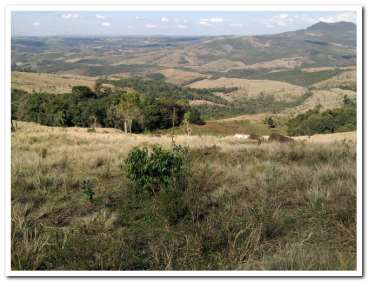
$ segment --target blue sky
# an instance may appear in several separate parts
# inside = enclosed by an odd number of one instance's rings
[[[108,36],[131,35],[228,35],[242,35],[269,34],[305,28],[320,21],[330,22],[345,21],[356,22],[356,16],[354,12],[337,11],[333,12],[302,11],[298,12],[294,11],[261,12],[255,11],[226,12],[216,11],[125,11],[121,12],[95,11],[61,11],[23,12],[12,12],[12,35],[31,36],[47,36],[54,35],[77,36],[86,36],[103,35]]]

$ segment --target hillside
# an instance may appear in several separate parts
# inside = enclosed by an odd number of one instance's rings
[[[357,165],[358,99],[357,94],[356,25],[349,22],[326,23],[320,22],[303,29],[267,35],[170,36],[170,30],[180,29],[179,34],[223,34],[230,25],[241,34],[259,29],[252,26],[251,18],[237,18],[232,11],[223,17],[207,17],[195,22],[202,11],[193,11],[193,19],[169,16],[155,11],[142,13],[141,17],[130,11],[98,14],[94,11],[60,14],[53,12],[36,15],[58,18],[64,30],[75,25],[87,26],[84,34],[97,31],[99,36],[13,36],[11,43],[12,58],[11,89],[11,270],[105,270],[109,271],[144,270],[253,270],[336,271],[357,269]],[[266,12],[268,21],[284,17],[282,23],[301,20],[302,14]],[[115,28],[126,34],[140,34],[141,27],[147,35],[162,31],[165,36],[113,36]],[[47,20],[38,19],[30,27],[41,34]],[[277,27],[273,30],[285,30],[294,24]],[[19,24],[28,18],[21,15]]]
[[[42,72],[67,72],[92,75],[105,75],[126,72],[136,73],[157,72],[164,68],[184,68],[206,73],[221,73],[233,70],[242,70],[255,71],[265,69],[292,69],[296,67],[337,66],[355,65],[356,26],[352,23],[342,22],[332,24],[320,22],[306,29],[271,35],[243,36],[193,37],[158,37],[84,38],[42,37],[36,38],[20,37],[12,38],[12,60],[13,70],[36,70]]]
[[[11,82],[12,88],[23,90],[29,92],[47,92],[54,93],[58,94],[71,92],[73,86],[77,86],[81,85],[86,86],[93,88],[96,79],[92,77],[85,76],[65,75],[59,75],[44,73],[20,72],[12,71]]]
[[[12,133],[12,161],[11,170],[12,192],[12,238],[11,250],[13,270],[238,270],[352,270],[356,268],[356,145],[354,140],[334,142],[334,135],[325,136],[323,141],[290,144],[266,143],[259,145],[235,138],[225,138],[210,136],[178,136],[174,139],[177,144],[188,146],[191,164],[184,195],[172,197],[166,202],[162,194],[136,199],[122,165],[132,147],[159,144],[170,150],[172,139],[168,136],[127,135],[113,129],[97,129],[95,133],[90,133],[84,128],[69,128],[47,127],[29,123],[19,123],[18,130]],[[93,191],[93,197],[89,200],[88,191]]]
[[[319,106],[323,109],[341,108],[345,96],[353,99],[356,95],[356,69],[355,64],[356,28],[355,24],[346,22],[330,23],[319,22],[305,29],[269,35],[197,37],[166,37],[162,36],[142,37],[18,37],[12,38],[12,65],[13,69],[12,76],[12,88],[29,92],[70,93],[73,86],[83,85],[93,88],[96,81],[102,81],[116,90],[123,91],[130,87],[145,97],[180,99],[199,111],[203,118],[207,120],[228,118],[250,114],[268,113],[291,116]]]

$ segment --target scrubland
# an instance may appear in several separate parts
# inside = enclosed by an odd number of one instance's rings
[[[332,134],[322,142],[312,137],[286,144],[274,143],[258,143],[231,137],[199,136],[178,136],[126,135],[117,130],[97,128],[95,132],[87,132],[87,128],[55,128],[20,122],[16,131],[12,133],[11,196],[12,201],[11,264],[13,270],[260,270],[354,270],[356,266],[356,146],[354,134]],[[132,190],[122,165],[132,147],[158,144],[170,149],[174,143],[188,147],[188,167],[185,192],[177,204],[185,209],[185,214],[171,222],[159,212],[162,203],[155,198],[141,199],[132,197]],[[94,194],[91,201],[86,194],[87,183]],[[174,212],[177,206],[168,204],[167,212]]]

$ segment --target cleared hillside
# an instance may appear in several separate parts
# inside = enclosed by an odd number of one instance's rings
[[[12,37],[12,69],[53,73],[67,73],[92,75],[107,75],[121,73],[139,73],[156,72],[166,68],[184,68],[207,73],[222,73],[241,69],[242,71],[274,69],[288,70],[301,67],[341,67],[354,65],[356,61],[356,24],[347,22],[329,23],[320,22],[305,29],[270,35],[198,37],[103,37],[99,38],[67,37]]]
[[[306,91],[305,87],[298,86],[283,82],[268,80],[253,80],[221,77],[217,79],[206,79],[195,82],[187,86],[194,88],[230,88],[235,87],[239,89],[226,94],[220,92],[216,94],[230,101],[238,100],[242,98],[252,98],[257,97],[261,95],[269,96],[273,96],[277,100],[292,100],[303,95]]]
[[[73,86],[77,86],[81,85],[86,86],[93,88],[95,83],[95,78],[86,76],[64,75],[59,75],[44,73],[18,72],[12,72],[11,80],[11,84],[12,88],[20,89],[29,92],[45,92],[61,94],[71,92]]]

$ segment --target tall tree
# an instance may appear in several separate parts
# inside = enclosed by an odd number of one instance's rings
[[[141,118],[141,114],[140,103],[139,95],[135,92],[129,91],[131,92],[122,93],[120,101],[118,105],[117,106],[117,113],[119,117],[123,120],[124,124],[124,129],[130,133],[132,132],[132,124],[134,119],[139,119]]]

